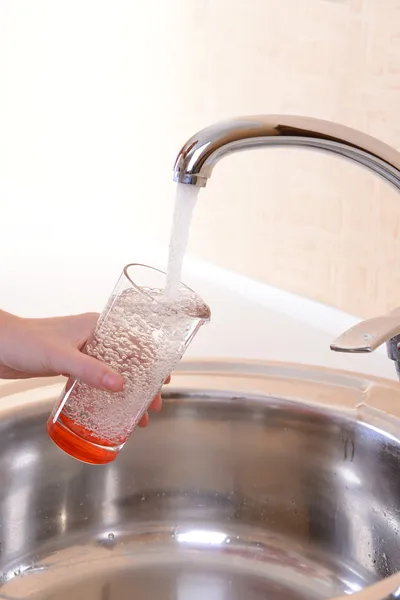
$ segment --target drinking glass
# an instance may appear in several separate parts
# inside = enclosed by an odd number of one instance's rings
[[[51,438],[62,450],[81,461],[93,464],[104,464],[114,460],[169,375],[181,358],[200,327],[210,319],[210,309],[198,295],[182,283],[172,294],[165,292],[166,274],[155,268],[138,264],[130,264],[125,267],[106,306],[99,319],[93,334],[84,347],[83,352],[104,362],[125,377],[123,391],[114,393],[92,388],[78,379],[70,378],[63,391],[47,422],[47,430]]]

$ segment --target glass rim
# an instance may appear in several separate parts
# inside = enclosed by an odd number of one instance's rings
[[[125,265],[123,269],[123,273],[126,278],[135,289],[140,293],[146,297],[153,302],[159,303],[161,302],[146,292],[144,288],[134,282],[128,273],[129,268],[134,267],[142,267],[157,272],[166,277],[167,273],[161,269],[142,263],[130,263]],[[201,321],[210,321],[211,312],[208,305],[199,294],[190,287],[185,284],[181,281],[179,281],[179,287],[182,287],[191,292],[197,299],[198,297],[204,306],[208,311],[208,316],[206,317],[199,316],[195,314],[191,314],[190,311],[184,313],[187,317]]]

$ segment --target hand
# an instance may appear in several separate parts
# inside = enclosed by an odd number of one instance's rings
[[[53,376],[61,375],[74,377],[95,388],[116,392],[122,390],[124,383],[122,376],[103,363],[90,356],[84,354],[80,351],[95,328],[99,315],[95,313],[89,313],[72,316],[51,318],[33,319],[25,319],[0,311],[0,378],[7,379],[16,379]],[[157,412],[161,410],[162,404],[161,394],[157,394],[150,407],[151,411]],[[149,418],[147,412],[142,418],[139,425],[143,427],[148,424]],[[168,377],[166,384],[170,381]]]

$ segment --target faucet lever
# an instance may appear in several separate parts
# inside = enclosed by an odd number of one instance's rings
[[[358,323],[339,336],[330,346],[331,350],[339,352],[358,353],[368,353],[375,350],[384,343],[390,341],[400,334],[400,308],[397,308],[385,315],[364,320]]]

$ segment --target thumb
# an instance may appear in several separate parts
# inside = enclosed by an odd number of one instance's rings
[[[74,350],[63,356],[58,357],[54,362],[57,362],[57,370],[79,379],[84,383],[94,388],[117,392],[122,390],[124,383],[123,377],[106,364],[77,350]]]

